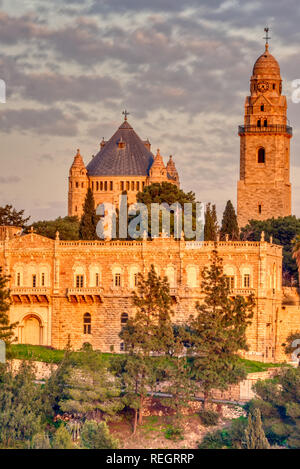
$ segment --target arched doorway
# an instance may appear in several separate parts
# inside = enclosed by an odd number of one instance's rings
[[[26,317],[23,321],[24,325],[24,338],[23,343],[33,345],[40,345],[42,342],[42,330],[41,323],[40,319],[36,316],[32,315]]]

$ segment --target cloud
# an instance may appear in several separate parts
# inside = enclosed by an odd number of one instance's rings
[[[17,183],[21,181],[21,178],[17,176],[11,176],[3,177],[5,176],[0,176],[0,184],[10,184]]]
[[[7,110],[0,112],[0,127],[2,133],[10,133],[14,131],[19,131],[22,133],[36,133],[40,135],[67,136],[75,136],[77,133],[77,120],[71,116],[65,114],[60,110],[56,108],[49,108],[45,109],[31,109]]]

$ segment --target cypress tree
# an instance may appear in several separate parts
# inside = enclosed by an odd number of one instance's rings
[[[238,240],[239,238],[239,231],[236,213],[234,208],[230,200],[229,200],[226,205],[223,215],[222,223],[220,233],[221,237],[221,241],[225,239],[226,234],[228,234],[230,240]]]
[[[14,334],[13,330],[17,325],[17,323],[10,324],[9,319],[8,313],[10,305],[10,293],[8,287],[7,289],[7,284],[9,280],[8,276],[2,274],[2,270],[0,266],[0,340],[3,340],[7,344],[11,343],[13,339]]]
[[[218,226],[216,210],[216,205],[211,205],[211,203],[208,203],[206,207],[205,217],[204,238],[205,241],[216,241],[218,230]]]
[[[97,223],[97,218],[96,214],[94,197],[91,188],[88,188],[85,200],[84,206],[84,210],[83,214],[81,218],[79,230],[79,238],[83,240],[93,240],[97,239],[96,229]]]
[[[270,445],[265,435],[262,424],[261,418],[261,414],[259,409],[254,409],[254,411],[249,414],[248,421],[248,426],[245,430],[246,444],[246,449],[270,449]]]

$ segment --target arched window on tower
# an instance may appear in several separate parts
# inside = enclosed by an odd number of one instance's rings
[[[261,148],[258,149],[258,163],[263,164],[265,163],[265,149],[261,147]]]
[[[91,317],[90,313],[85,313],[83,317],[83,333],[86,334],[91,334]]]

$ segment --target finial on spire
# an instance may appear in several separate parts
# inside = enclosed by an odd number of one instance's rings
[[[266,40],[265,46],[266,52],[268,49],[269,43],[269,39],[271,39],[270,35],[269,37],[269,31],[270,29],[267,25],[264,29],[264,30],[266,34],[267,35],[263,38]]]
[[[127,121],[127,116],[131,114],[125,109],[122,113],[123,116],[124,114],[124,120]]]

